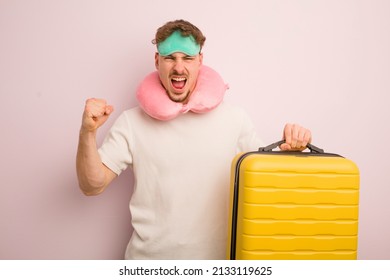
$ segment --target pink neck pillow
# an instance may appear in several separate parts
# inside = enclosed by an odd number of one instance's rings
[[[205,113],[217,107],[222,102],[225,92],[228,88],[218,73],[212,69],[206,66],[202,66],[199,73],[196,87],[187,104],[172,101],[168,96],[160,81],[159,76],[157,71],[151,73],[142,81],[137,90],[136,96],[142,109],[150,116],[156,119],[164,121],[170,120],[189,111],[196,113]]]

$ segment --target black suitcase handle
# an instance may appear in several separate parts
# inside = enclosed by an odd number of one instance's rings
[[[270,152],[274,149],[278,147],[282,144],[285,143],[285,140],[282,140],[278,141],[265,147],[260,147],[259,150],[261,152]],[[324,150],[313,145],[309,143],[308,143],[306,147],[310,150],[310,153],[324,153]]]

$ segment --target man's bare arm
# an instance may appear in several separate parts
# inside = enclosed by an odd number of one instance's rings
[[[97,147],[96,138],[97,129],[104,124],[113,110],[113,107],[107,104],[105,100],[92,98],[86,101],[85,109],[83,114],[82,125],[80,131],[76,162],[76,169],[80,188],[85,195],[97,195],[104,191],[105,189],[117,175],[102,163]]]

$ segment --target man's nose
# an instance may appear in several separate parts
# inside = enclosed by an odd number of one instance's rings
[[[184,66],[184,61],[181,59],[177,59],[175,62],[174,66],[174,70],[179,74],[183,74],[184,72],[185,67]]]

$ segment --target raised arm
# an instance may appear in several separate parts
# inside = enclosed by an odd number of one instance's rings
[[[97,150],[96,136],[98,128],[104,124],[113,111],[113,107],[104,100],[92,98],[86,101],[86,103],[82,119],[82,123],[80,131],[76,162],[77,174],[80,188],[85,195],[96,195],[102,192],[116,176],[116,174],[104,165],[102,162]]]

